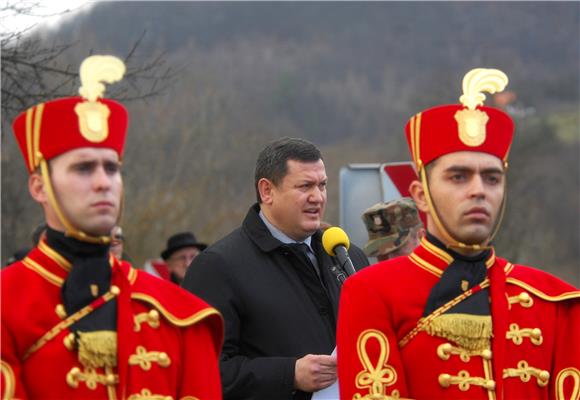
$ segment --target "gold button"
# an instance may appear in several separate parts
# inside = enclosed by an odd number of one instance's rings
[[[74,367],[67,373],[66,380],[67,384],[72,388],[76,388],[78,387],[78,383],[77,379],[78,377],[81,373],[80,369],[78,367]]]
[[[55,311],[57,315],[60,319],[64,319],[68,316],[67,315],[65,308],[63,304],[59,304],[55,307]]]
[[[110,289],[110,292],[114,295],[116,296],[120,294],[120,290],[118,286],[114,285],[112,285]]]
[[[159,314],[157,310],[153,309],[149,311],[148,315],[151,320],[156,321],[159,319]]]
[[[497,383],[493,380],[487,380],[484,385],[484,387],[488,390],[495,390],[496,384]]]
[[[106,375],[106,381],[107,385],[114,385],[116,382],[116,376],[114,374],[110,373]]]
[[[164,352],[160,352],[158,356],[158,361],[160,366],[163,367],[168,367],[171,363],[171,361],[168,355]]]
[[[539,374],[539,376],[540,380],[544,382],[548,381],[550,377],[550,373],[548,371],[544,370],[542,370]]]
[[[538,328],[534,328],[531,333],[531,336],[536,339],[540,338],[542,334],[541,330]]]
[[[452,348],[451,344],[449,343],[445,343],[438,346],[437,350],[437,354],[440,359],[444,360],[448,360],[451,356],[449,354]]]
[[[533,300],[530,295],[526,292],[522,292],[517,296],[521,306],[528,308],[532,306],[533,304]]]
[[[446,388],[450,386],[451,376],[448,374],[440,374],[438,379],[439,383],[441,386]]]
[[[70,351],[74,350],[75,346],[75,336],[72,332],[70,333],[64,337],[63,342],[65,347]]]
[[[484,359],[487,360],[491,360],[492,358],[492,351],[489,349],[484,349],[481,354]]]

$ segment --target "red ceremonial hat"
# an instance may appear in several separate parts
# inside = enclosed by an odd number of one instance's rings
[[[19,115],[13,123],[13,129],[30,174],[39,166],[41,158],[47,161],[70,150],[86,147],[110,148],[117,152],[121,160],[125,141],[128,122],[128,114],[124,106],[115,101],[102,98],[104,87],[101,81],[111,83],[121,79],[125,71],[125,67],[121,60],[111,56],[90,56],[81,65],[80,74],[82,86],[79,91],[82,97],[63,98],[36,105]]]
[[[408,122],[405,129],[410,152],[418,170],[440,156],[450,153],[462,151],[484,152],[496,156],[506,163],[514,132],[514,124],[510,116],[499,109],[483,106],[484,95],[482,91],[493,93],[502,91],[507,84],[508,78],[503,72],[493,69],[479,69],[471,70],[463,79],[463,94],[460,98],[461,104],[440,106],[428,109],[413,116]]]

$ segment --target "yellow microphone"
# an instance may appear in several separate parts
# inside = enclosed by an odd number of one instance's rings
[[[331,256],[337,258],[340,264],[341,268],[345,271],[348,276],[352,275],[356,272],[347,251],[350,246],[350,241],[345,231],[338,227],[330,227],[323,233],[322,240],[323,246],[326,252]]]

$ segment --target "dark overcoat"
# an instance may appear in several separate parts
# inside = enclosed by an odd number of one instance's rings
[[[320,231],[313,235],[311,245],[316,255],[321,275],[320,280],[305,258],[291,246],[284,244],[273,237],[259,216],[259,207],[256,203],[250,209],[241,226],[201,253],[192,263],[183,282],[183,287],[201,297],[219,310],[225,319],[225,339],[220,361],[220,366],[225,399],[308,399],[312,394],[294,390],[294,374],[296,360],[308,354],[331,354],[335,346],[335,333],[340,285],[331,268],[339,263],[323,251]],[[359,248],[351,245],[349,253],[356,270],[368,265],[368,260]]]

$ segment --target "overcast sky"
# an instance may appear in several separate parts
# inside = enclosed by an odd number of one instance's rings
[[[54,27],[64,19],[69,18],[79,12],[87,12],[97,0],[3,0],[0,9],[0,33],[3,34],[10,32],[21,32],[28,29],[36,29],[46,27]],[[26,15],[21,12],[11,9],[24,9],[31,8],[30,15]]]

